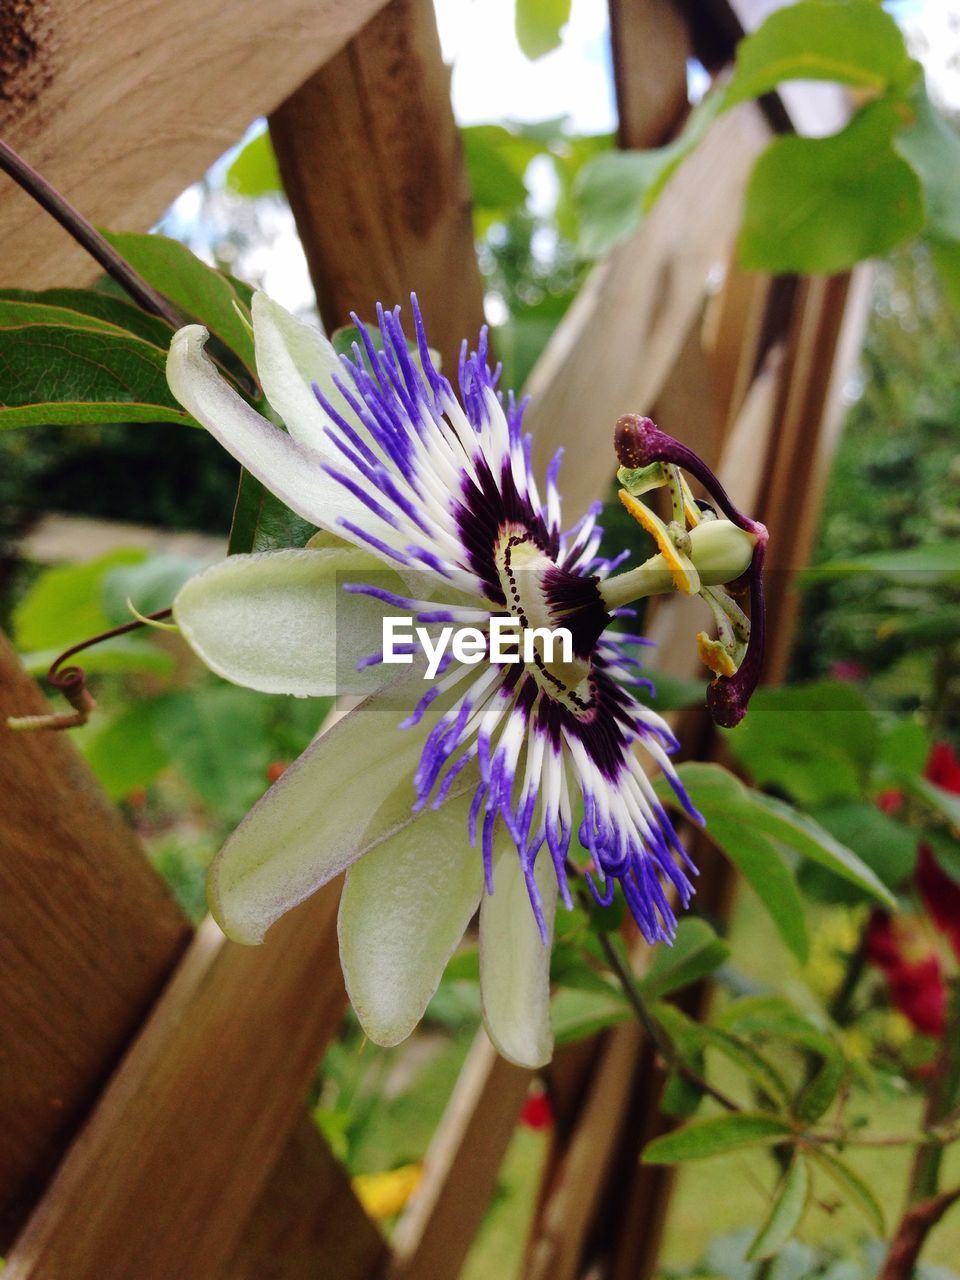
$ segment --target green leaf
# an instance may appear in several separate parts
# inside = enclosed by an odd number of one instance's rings
[[[707,822],[706,833],[737,868],[757,894],[791,952],[801,963],[805,963],[810,953],[802,902],[793,873],[772,841],[743,822],[722,812],[712,814],[707,807],[703,811]]]
[[[780,1143],[792,1139],[792,1129],[787,1123],[767,1113],[755,1112],[740,1112],[700,1120],[655,1139],[645,1147],[642,1158],[644,1164],[671,1164],[690,1160],[701,1159],[748,1147]]]
[[[755,32],[738,44],[734,71],[725,96],[725,107],[767,94],[781,83],[794,80],[819,80],[836,82],[882,95],[888,88],[903,89],[918,75],[917,64],[910,58],[897,22],[872,0],[849,0],[841,5],[829,0],[803,0],[772,13]]]
[[[148,282],[190,317],[194,317],[232,349],[251,373],[256,374],[252,336],[240,315],[246,311],[237,292],[225,275],[204,263],[183,244],[162,235],[102,231],[107,240]]]
[[[758,690],[751,703],[750,713],[737,729],[724,734],[726,745],[758,786],[776,786],[801,804],[810,806],[841,799],[857,799],[862,796],[878,749],[879,735],[876,717],[859,690],[844,682],[821,681],[784,688]]]
[[[571,0],[516,0],[515,25],[517,41],[522,51],[528,59],[535,60],[557,48],[561,41],[561,32],[570,17]]]
[[[52,650],[55,657],[57,651],[109,628],[112,624],[104,609],[101,596],[103,584],[110,572],[120,567],[140,564],[147,558],[143,550],[127,548],[113,551],[86,563],[57,566],[44,571],[13,611],[13,637],[18,650]]]
[[[819,1067],[797,1095],[792,1107],[793,1112],[800,1120],[809,1125],[815,1123],[828,1109],[835,1099],[846,1074],[846,1062],[839,1048],[831,1044],[831,1051],[822,1057]]]
[[[879,102],[861,110],[841,132],[825,138],[780,137],[773,142],[756,163],[748,185],[739,252],[742,267],[775,273],[826,274],[841,272],[863,260],[882,254],[921,231],[925,217],[920,181],[911,166],[893,150],[892,138],[900,118],[891,103]]]
[[[226,188],[235,194],[250,198],[257,198],[270,194],[282,194],[283,187],[269,131],[264,128],[242,148],[228,168],[225,177]]]
[[[522,177],[526,167],[539,148],[523,139],[518,139],[502,125],[486,124],[464,127],[461,131],[474,208],[503,214],[525,205],[528,192]]]
[[[595,992],[562,987],[551,1000],[551,1015],[556,1043],[560,1045],[580,1040],[632,1017],[633,1013],[625,998],[612,987],[607,996],[602,996]]]
[[[960,133],[932,104],[922,81],[910,100],[916,119],[911,127],[899,133],[894,140],[895,149],[909,163],[921,180],[926,204],[928,230],[935,236],[948,240],[960,240]]]
[[[39,425],[66,425],[99,423],[162,422],[196,425],[169,392],[165,374],[165,351],[129,334],[46,324],[33,324],[4,330],[0,347],[0,429]]]
[[[267,700],[246,690],[218,684],[205,687],[195,693],[176,693],[157,700],[152,711],[153,726],[158,739],[187,781],[218,817],[229,823],[238,822],[267,788],[267,769],[271,756],[271,747],[266,728]]]
[[[39,324],[80,328],[117,334],[123,332],[114,325],[97,317],[56,305],[9,299],[0,297],[0,329],[15,328],[28,325]]]
[[[100,593],[105,613],[110,620],[117,624],[131,620],[128,600],[141,614],[149,614],[167,608],[179,590],[188,579],[205,567],[205,562],[199,558],[168,553],[153,556],[141,562],[113,569],[105,575]]]
[[[709,92],[693,111],[679,137],[664,147],[642,151],[604,151],[583,165],[574,183],[573,192],[579,215],[578,251],[585,257],[598,257],[637,228],[682,162],[701,141],[722,107],[722,94]]]
[[[814,1147],[810,1153],[813,1158],[842,1190],[860,1209],[878,1235],[883,1238],[886,1234],[886,1229],[883,1209],[870,1188],[859,1175],[848,1165],[827,1152],[822,1147]]]
[[[729,954],[729,947],[716,934],[707,922],[697,917],[689,916],[680,920],[672,947],[657,947],[650,969],[638,985],[647,1000],[657,1000],[703,979],[725,962]]]
[[[876,761],[878,771],[882,774],[923,773],[931,750],[932,740],[930,732],[919,719],[904,716],[883,732]]]
[[[0,299],[9,302],[33,303],[38,305],[59,308],[78,314],[86,319],[72,322],[81,327],[92,327],[89,322],[98,320],[139,337],[164,350],[168,347],[173,330],[167,322],[142,310],[131,302],[94,290],[55,288],[41,291],[14,289],[0,290]]]
[[[678,770],[681,781],[694,802],[721,824],[721,829],[730,839],[729,822],[740,823],[753,832],[763,834],[790,847],[803,856],[821,864],[860,887],[887,905],[895,905],[895,900],[873,871],[851,851],[810,818],[789,805],[761,792],[747,788],[720,765],[690,762],[680,766]],[[656,783],[657,794],[667,803],[677,803],[662,779]]]
[[[742,997],[728,1005],[717,1014],[715,1020],[718,1027],[737,1035],[757,1034],[783,1037],[791,1040],[805,1042],[810,1032],[822,1036],[805,1015],[783,997],[774,995]]]
[[[749,819],[755,827],[792,848],[799,854],[819,864],[862,889],[868,894],[890,908],[896,909],[896,899],[871,868],[850,849],[838,841],[827,831],[812,819],[786,804],[762,793],[754,792],[754,810]]]
[[[777,1190],[769,1212],[750,1248],[746,1258],[752,1261],[770,1258],[778,1253],[794,1233],[799,1224],[807,1205],[810,1187],[809,1167],[803,1155],[797,1151],[793,1157],[792,1161]]]
[[[228,544],[228,554],[255,552],[287,547],[304,547],[316,531],[314,527],[287,507],[257,479],[245,470],[241,471]]]
[[[928,242],[932,258],[945,293],[951,306],[956,310],[960,310],[960,241],[950,241],[931,237]]]
[[[814,816],[819,824],[843,845],[855,851],[857,855],[889,889],[894,890],[912,875],[917,858],[916,833],[880,810],[874,805],[861,801],[847,801],[816,809]],[[801,883],[806,891],[825,901],[852,904],[863,900],[863,893],[845,879],[841,879],[821,866],[803,868]]]
[[[137,674],[170,675],[174,669],[173,657],[148,640],[126,635],[100,643],[84,652],[80,663],[87,674]],[[59,645],[45,649],[20,654],[22,664],[29,673],[39,677],[44,675],[66,645]],[[96,632],[88,632],[79,639],[84,639]]]
[[[95,731],[83,744],[87,759],[105,790],[115,800],[122,799],[135,789],[149,784],[170,762],[168,754],[154,731],[149,707],[139,704],[129,708],[102,727],[98,726]]]
[[[847,571],[870,572],[883,575],[909,585],[933,583],[945,576],[960,580],[960,539],[952,538],[934,543],[930,543],[889,551],[878,552],[832,561],[809,570],[804,575],[804,582],[816,581],[828,576]]]
[[[702,703],[705,695],[705,687],[702,681],[682,679],[652,669],[646,673],[655,686],[655,693],[651,695],[647,690],[641,695],[644,703],[661,713],[668,711],[685,709]]]
[[[775,1107],[785,1106],[789,1097],[787,1086],[783,1078],[757,1050],[743,1040],[729,1032],[691,1019],[671,1004],[655,1003],[650,1011],[669,1037],[676,1053],[686,1065],[693,1066],[703,1076],[702,1061],[706,1049],[713,1049],[725,1057],[747,1075]]]
[[[960,796],[947,791],[921,776],[904,775],[901,779],[903,787],[916,798],[944,819],[955,833],[960,833]]]

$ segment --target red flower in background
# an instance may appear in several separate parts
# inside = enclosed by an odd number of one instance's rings
[[[920,1033],[938,1038],[942,1035],[946,1006],[946,991],[940,959],[934,952],[923,953],[923,940],[915,926],[901,920],[894,920],[886,911],[874,910],[868,923],[866,953],[868,961],[881,970],[887,980],[891,1004],[909,1020]]]
[[[886,912],[877,910],[872,913],[867,929],[866,958],[885,974],[891,1002],[922,1033],[939,1038],[943,1031],[947,995],[941,960],[925,941],[920,930],[903,917],[895,920]],[[929,844],[920,843],[914,882],[933,924],[947,939],[956,958],[960,963],[960,885],[941,869]],[[960,760],[949,743],[940,742],[933,746],[924,772],[927,780],[954,794],[960,794]],[[896,813],[903,803],[902,793],[893,789],[877,797],[878,806],[886,813]]]

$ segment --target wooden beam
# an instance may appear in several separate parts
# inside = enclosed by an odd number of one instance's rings
[[[139,1280],[168,1280],[190,1274],[215,1276],[239,1247],[245,1221],[262,1196],[268,1175],[288,1141],[322,1051],[338,1027],[345,1005],[335,926],[340,889],[338,879],[276,924],[262,947],[244,947],[228,942],[208,918],[64,1162],[7,1259],[6,1280],[33,1280],[66,1273],[74,1280],[93,1280],[108,1275],[136,1275]]]
[[[0,891],[4,904],[4,925],[0,933],[0,1022],[4,1028],[0,1060],[0,1237],[5,1247],[34,1201],[102,1083],[128,1043],[186,944],[191,929],[147,860],[134,835],[109,802],[65,733],[14,733],[6,727],[6,715],[40,714],[50,709],[35,683],[25,674],[5,639],[0,635],[0,772],[3,778],[2,824],[0,828]]]
[[[690,110],[687,89],[687,60],[692,54],[690,34],[685,16],[671,0],[609,0],[610,25],[618,117],[618,145],[623,148],[646,148],[662,145],[678,130]]]
[[[532,1073],[501,1059],[482,1030],[474,1043],[426,1157],[423,1179],[393,1235],[394,1262],[389,1273],[391,1280],[456,1280],[496,1185],[498,1172],[529,1088]]]
[[[560,475],[565,518],[574,518],[609,487],[613,472],[612,431],[617,418],[627,412],[650,412],[701,308],[708,275],[714,266],[727,260],[739,223],[741,200],[746,178],[770,134],[755,106],[748,104],[721,118],[698,149],[683,164],[637,233],[594,269],[536,366],[525,389],[533,395],[526,421],[534,436],[534,464],[543,469],[558,446],[566,446],[567,462]],[[704,217],[703,192],[710,192],[709,218]]]
[[[137,0],[40,0],[3,6],[0,18],[0,134],[97,225],[145,230],[159,218],[172,201],[238,139],[255,118],[272,110],[318,67],[334,55],[381,6],[384,0],[274,0],[268,7],[243,0]],[[96,273],[86,255],[8,179],[0,175],[0,285],[36,287],[85,283]]]
[[[367,319],[375,317],[375,304],[406,304],[411,291],[416,289],[432,345],[440,349],[445,370],[455,372],[461,339],[474,342],[483,320],[483,294],[474,246],[470,191],[459,134],[450,105],[449,72],[442,59],[432,0],[393,0],[342,50],[270,116],[270,128],[282,176],[308,260],[322,317],[329,328],[348,322],[351,309]]]
[[[364,1211],[353,1192],[347,1174],[321,1138],[308,1114],[302,1113],[255,1206],[236,1251],[217,1280],[374,1280],[386,1263],[389,1252],[386,1241]]]

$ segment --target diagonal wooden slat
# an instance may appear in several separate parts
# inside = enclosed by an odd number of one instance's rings
[[[739,224],[741,199],[746,178],[770,134],[756,107],[749,103],[723,117],[675,175],[637,233],[594,269],[534,370],[526,389],[533,396],[525,423],[534,433],[534,461],[542,469],[558,446],[565,446],[568,461],[559,474],[566,518],[576,517],[608,486],[611,476],[610,438],[615,420],[626,411],[650,411],[701,306],[710,269],[726,261]],[[704,218],[703,193],[709,191],[709,218]]]
[[[611,36],[618,118],[618,145],[623,148],[646,148],[664,144],[679,129],[690,109],[687,91],[687,60],[692,54],[689,26],[685,15],[673,0],[609,0]]]
[[[330,328],[347,322],[352,309],[366,319],[375,319],[375,303],[406,305],[410,292],[416,289],[431,342],[440,350],[444,368],[454,381],[461,339],[474,343],[483,319],[482,289],[474,246],[469,185],[449,96],[449,72],[442,60],[432,0],[392,0],[339,54],[318,71],[270,117],[270,128],[283,180],[298,225],[324,321]]]
[[[64,733],[15,734],[6,727],[6,715],[40,714],[50,707],[0,635],[0,890],[4,904],[4,926],[0,933],[0,1103],[0,1231],[5,1246],[44,1184],[61,1152],[188,942],[190,928],[134,838]]]
[[[196,180],[233,144],[256,117],[271,111],[379,10],[384,0],[274,0],[268,7],[253,0],[134,0],[39,0],[2,6],[0,74],[0,134],[95,223],[126,229],[148,229],[183,189]],[[89,260],[53,222],[38,217],[33,202],[0,175],[0,284],[37,288],[87,282],[93,274]]]

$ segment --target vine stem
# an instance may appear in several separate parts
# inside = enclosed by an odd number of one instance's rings
[[[911,1280],[919,1257],[928,1235],[954,1203],[960,1200],[960,1185],[912,1205],[904,1213],[896,1230],[882,1268],[877,1280]]]
[[[740,1111],[739,1105],[695,1071],[680,1060],[650,1011],[631,970],[625,963],[607,933],[601,931],[598,936],[604,955],[623,990],[625,997],[645,1030],[658,1055],[666,1064],[729,1112]],[[590,904],[586,894],[578,890],[582,906],[588,909]]]
[[[0,138],[0,167],[72,236],[129,295],[142,308],[166,321],[174,330],[181,326],[182,320],[170,303],[132,268],[93,225],[7,143]]]

